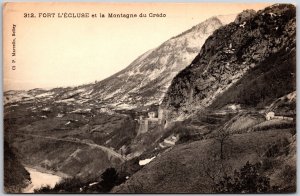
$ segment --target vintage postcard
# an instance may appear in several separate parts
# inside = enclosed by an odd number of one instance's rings
[[[4,192],[9,193],[292,193],[296,192],[296,6],[292,4],[254,3],[61,3],[18,3],[3,3],[3,56],[4,154]]]

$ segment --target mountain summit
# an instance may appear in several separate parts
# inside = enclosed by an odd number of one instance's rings
[[[204,42],[216,29],[233,21],[236,15],[224,15],[210,18],[175,37],[168,40],[162,44],[160,46],[145,53],[132,62],[128,67],[108,78],[95,84],[94,89],[91,95],[108,103],[114,103],[115,106],[120,107],[128,107],[140,105],[148,105],[160,103],[173,78],[195,58]]]

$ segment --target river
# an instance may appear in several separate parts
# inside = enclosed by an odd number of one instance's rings
[[[31,180],[31,184],[28,185],[23,191],[23,193],[33,193],[34,191],[34,189],[38,189],[44,186],[45,186],[49,185],[52,189],[55,185],[55,184],[59,182],[62,178],[59,176],[53,174],[41,172],[35,169],[27,167],[24,168],[30,173]]]

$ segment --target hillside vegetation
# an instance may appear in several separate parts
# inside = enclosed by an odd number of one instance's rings
[[[23,168],[22,164],[60,174],[64,179],[53,187],[43,187],[35,193],[289,193],[296,192],[296,7],[290,4],[276,4],[259,11],[246,10],[236,16],[236,20],[213,17],[185,32],[168,40],[157,48],[142,55],[124,70],[102,81],[76,87],[62,88],[47,90],[35,89],[28,91],[13,91],[5,92],[4,126],[5,146],[5,185],[7,192],[19,192],[29,179],[28,172]]]
[[[30,176],[29,174],[21,163],[20,164],[19,158],[15,153],[13,148],[9,146],[9,145],[5,140],[4,143],[4,191],[7,193],[12,193],[19,192],[29,184],[30,180]]]

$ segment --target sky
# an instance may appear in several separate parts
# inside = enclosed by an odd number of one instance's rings
[[[149,50],[157,47],[168,39],[181,33],[209,18],[218,15],[236,14],[246,9],[258,10],[270,5],[270,3],[187,3],[8,3],[3,6],[3,45],[4,59],[3,63],[4,69],[4,91],[11,90],[27,90],[35,88],[50,88],[80,85],[102,80],[125,68],[139,56]],[[108,13],[121,14],[146,14],[148,17],[126,18],[107,18]],[[58,14],[65,13],[89,13],[89,18],[58,18]],[[167,17],[149,17],[149,13],[164,13]],[[23,17],[32,13],[36,16],[32,18]],[[100,13],[104,14],[106,18],[99,18]],[[44,17],[38,13],[50,13]],[[91,14],[97,14],[97,18],[92,18]],[[11,55],[15,48],[15,56]],[[50,17],[52,13],[55,13],[54,17]]]

